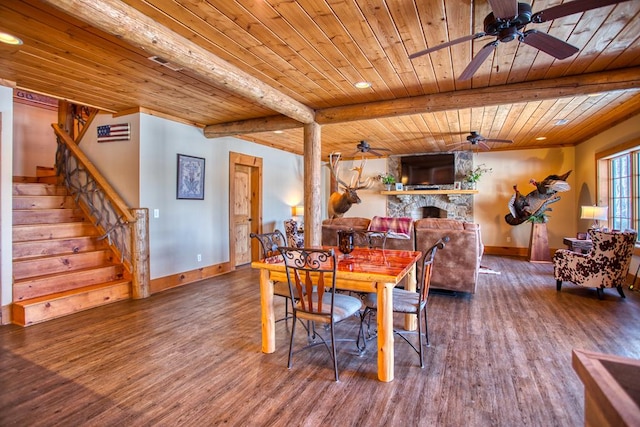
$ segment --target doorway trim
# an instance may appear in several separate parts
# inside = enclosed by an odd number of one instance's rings
[[[233,209],[235,202],[235,181],[236,165],[251,166],[251,232],[259,234],[262,230],[262,174],[263,160],[262,158],[229,151],[229,210],[228,214],[229,228],[229,262],[231,271],[236,270],[235,249],[236,228],[233,219],[234,212]],[[257,260],[259,256],[259,248],[252,240],[251,245],[251,260]]]

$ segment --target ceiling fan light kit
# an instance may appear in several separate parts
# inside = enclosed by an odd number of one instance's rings
[[[488,36],[497,37],[494,41],[487,44],[478,52],[458,78],[460,80],[467,80],[471,78],[484,62],[493,52],[500,42],[505,43],[515,40],[535,48],[560,60],[565,59],[577,53],[580,49],[549,34],[532,29],[522,32],[525,26],[531,23],[537,24],[598,8],[624,2],[630,0],[578,0],[554,6],[536,13],[532,12],[531,4],[519,2],[512,0],[488,0],[493,11],[485,17],[483,24],[484,32],[466,36],[411,54],[408,58],[412,59],[450,46]]]

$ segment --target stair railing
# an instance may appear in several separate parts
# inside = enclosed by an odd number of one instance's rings
[[[58,176],[62,178],[68,190],[103,234],[99,239],[107,239],[110,246],[118,255],[125,268],[131,273],[133,299],[149,297],[149,251],[148,228],[148,208],[130,209],[68,134],[57,124],[51,124],[59,142],[56,154],[56,167]]]

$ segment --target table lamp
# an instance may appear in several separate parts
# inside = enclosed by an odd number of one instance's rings
[[[298,228],[301,229],[303,228],[304,208],[304,206],[293,206],[291,207],[292,213],[292,217],[298,224]]]
[[[593,221],[593,223],[590,228],[596,230],[600,228],[599,223],[600,220],[607,220],[608,208],[607,206],[595,206],[581,206],[581,219],[589,219]]]

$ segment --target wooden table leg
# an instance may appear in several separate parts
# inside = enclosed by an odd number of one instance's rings
[[[262,353],[271,353],[275,352],[275,316],[273,304],[274,288],[273,280],[270,280],[270,272],[265,269],[260,269],[260,286],[262,322]]]
[[[407,275],[407,285],[406,290],[411,291],[416,291],[416,264],[414,264],[411,269]],[[404,325],[405,330],[409,331],[413,331],[417,329],[417,318],[415,314],[405,314]]]
[[[377,297],[378,307],[377,312],[378,334],[377,343],[378,341],[378,380],[385,382],[391,382],[394,378],[394,344],[393,321],[393,293],[394,283],[378,283],[377,290]]]

